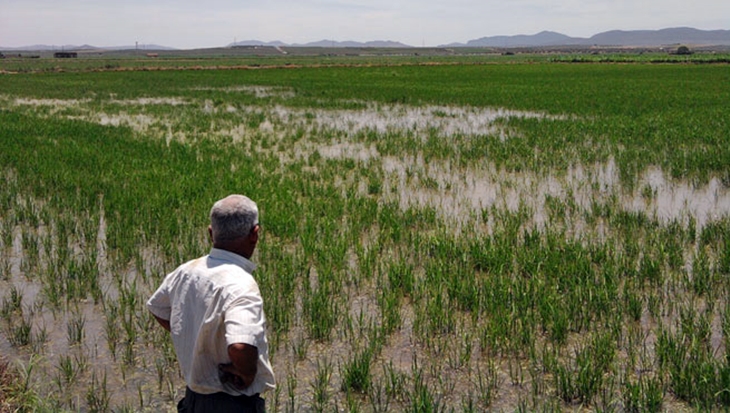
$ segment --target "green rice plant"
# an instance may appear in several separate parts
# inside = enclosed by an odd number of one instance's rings
[[[575,379],[573,373],[566,365],[559,363],[554,372],[555,387],[558,395],[563,402],[568,403],[574,403],[578,397],[578,392],[576,384],[574,383]]]
[[[548,211],[549,218],[550,222],[555,224],[559,224],[564,222],[566,218],[566,213],[567,209],[564,201],[559,198],[549,195],[545,197],[545,206]]]
[[[637,293],[636,288],[631,286],[629,283],[624,289],[624,294],[623,299],[625,312],[628,317],[633,321],[637,322],[641,319],[643,312],[643,300],[641,295]]]
[[[82,266],[85,279],[84,284],[87,289],[89,294],[93,300],[94,304],[99,304],[103,297],[103,293],[100,280],[101,276],[99,270],[97,249],[93,249],[92,251],[86,253]]]
[[[63,303],[62,287],[52,281],[61,276],[58,268],[51,265],[42,273],[43,283],[41,289],[45,300],[53,311],[60,309]]]
[[[117,344],[119,341],[119,329],[118,324],[119,312],[119,308],[112,300],[104,300],[104,329],[110,353],[113,359],[116,359]]]
[[[456,326],[455,315],[450,306],[448,295],[442,286],[434,285],[430,291],[424,292],[422,297],[418,297],[414,300],[420,301],[420,305],[416,309],[416,313],[413,327],[417,334],[427,342],[429,337],[436,335],[442,335],[454,332]]]
[[[126,342],[131,343],[136,342],[138,334],[137,323],[137,308],[139,304],[139,299],[136,279],[130,283],[125,281],[118,285],[119,291],[119,308],[119,315],[118,319],[121,321],[122,329],[126,336]]]
[[[717,386],[718,390],[716,394],[717,402],[723,409],[727,409],[730,405],[730,367],[726,359],[725,362],[720,364],[718,368],[718,381]]]
[[[75,383],[77,380],[82,368],[78,360],[69,355],[60,355],[56,367],[57,373],[56,380],[56,384],[59,388],[59,392],[64,393],[67,388]]]
[[[700,313],[696,307],[690,302],[680,303],[679,314],[679,332],[685,337],[693,340],[696,344],[705,346],[710,349],[709,343],[711,335],[711,321],[707,312]]]
[[[458,358],[457,363],[452,364],[455,366],[460,367],[468,366],[472,358],[473,348],[473,342],[471,334],[468,330],[464,329],[464,333],[460,336],[462,337],[461,344],[458,348]]]
[[[730,274],[730,238],[725,237],[721,244],[719,254],[717,261],[717,271],[724,275]]]
[[[23,259],[21,263],[21,269],[27,278],[31,279],[38,265],[39,257],[38,242],[36,234],[29,229],[25,228],[21,232],[21,243],[23,254]]]
[[[374,350],[372,345],[368,345],[363,348],[355,351],[350,359],[345,361],[344,365],[340,367],[341,385],[341,389],[346,392],[356,392],[366,394],[370,389],[372,381],[371,371],[371,367],[374,355]]]
[[[568,315],[564,308],[564,305],[560,303],[556,296],[549,292],[541,301],[539,310],[544,321],[543,323],[548,323],[542,327],[547,330],[550,340],[556,344],[561,345],[565,343],[567,339],[569,330],[569,322]]]
[[[12,285],[9,290],[9,297],[4,297],[3,300],[2,306],[0,309],[0,313],[4,319],[8,322],[12,321],[10,316],[17,315],[22,315],[23,311],[22,303],[23,299],[23,293],[14,285]]]
[[[0,250],[0,280],[6,282],[10,280],[11,274],[11,264],[9,254],[4,252],[3,250]]]
[[[699,296],[704,296],[712,293],[716,284],[715,278],[716,278],[714,270],[710,268],[709,258],[703,250],[699,250],[692,259],[691,283],[692,291]]]
[[[366,247],[358,242],[355,246],[355,252],[357,257],[359,280],[360,282],[371,279],[376,272],[377,253],[377,249],[373,247]]]
[[[660,265],[658,261],[650,257],[644,256],[640,263],[638,273],[639,279],[643,281],[648,283],[653,286],[657,286],[661,285],[662,279],[662,275]]]
[[[167,373],[167,364],[165,359],[159,357],[155,359],[155,370],[157,374],[158,390],[161,393],[163,389],[163,384],[165,381]]]
[[[525,375],[524,368],[522,364],[522,360],[516,358],[512,356],[508,358],[508,369],[510,380],[511,385],[520,387],[524,385]]]
[[[655,377],[639,376],[638,380],[634,382],[628,380],[624,383],[622,395],[624,410],[628,412],[658,412],[662,410],[664,395],[663,385],[659,379]]]
[[[2,241],[2,246],[5,250],[9,249],[12,245],[13,239],[13,227],[14,225],[13,216],[9,214],[4,215],[0,221],[0,241]],[[9,207],[8,209],[2,209],[5,211],[10,211]]]
[[[401,326],[402,321],[401,316],[401,300],[402,298],[396,289],[386,288],[380,288],[378,296],[378,305],[380,306],[382,319],[381,324],[383,335],[388,335],[392,333]]]
[[[286,412],[293,413],[297,411],[296,398],[296,394],[297,382],[296,375],[289,374],[286,376],[287,388],[287,402],[284,409]]]
[[[610,373],[616,352],[616,347],[615,339],[609,335],[596,335],[589,342],[582,345],[576,351],[574,359],[556,363],[554,373],[555,386],[558,396],[567,404],[579,403],[592,403],[603,387],[605,374]]]
[[[45,346],[49,340],[49,336],[48,331],[45,324],[40,324],[42,325],[37,326],[31,342],[32,349],[35,353],[42,354],[45,350]]]
[[[385,387],[386,395],[392,400],[405,402],[408,398],[408,388],[407,390],[408,377],[407,373],[398,371],[393,365],[391,360],[387,364],[383,364],[383,370],[385,377]]]
[[[20,315],[17,319],[11,322],[6,328],[7,338],[11,345],[17,347],[21,347],[29,345],[33,343],[32,324],[32,315]]]
[[[332,365],[330,361],[326,359],[319,359],[317,362],[317,372],[311,384],[313,398],[311,407],[314,411],[321,412],[326,410],[331,398],[330,383],[332,372]]]
[[[123,347],[122,348],[122,360],[125,367],[131,367],[135,366],[136,361],[136,354],[135,341],[125,340],[122,343]]]
[[[388,283],[387,288],[393,290],[396,295],[403,297],[407,297],[413,294],[416,282],[413,265],[408,263],[404,257],[401,257],[399,261],[391,263],[386,270],[387,279]]]
[[[274,298],[267,301],[266,314],[276,334],[272,334],[272,348],[276,345],[279,334],[283,334],[289,330],[294,318],[295,301],[297,294],[297,279],[305,273],[305,263],[303,257],[298,252],[290,253],[281,248],[269,248],[269,243],[264,240],[259,251],[261,261],[267,263],[258,268],[256,276],[264,296]]]
[[[489,409],[496,397],[501,384],[499,377],[497,368],[493,360],[490,359],[482,368],[480,363],[477,367],[475,383],[476,384],[477,398],[481,409]]]
[[[651,317],[655,319],[659,319],[661,317],[664,304],[662,295],[657,293],[650,293],[647,299],[647,309]]]
[[[305,360],[306,358],[309,347],[309,340],[301,335],[297,338],[292,339],[292,351],[298,360]]]
[[[90,412],[105,412],[109,410],[109,405],[111,397],[107,384],[107,375],[105,371],[101,379],[97,378],[97,372],[93,370],[90,384],[89,385],[86,392],[86,402]]]
[[[33,373],[42,359],[38,356],[32,354],[26,362],[20,361],[17,362],[17,368],[13,368],[6,365],[4,367],[0,364],[0,375],[3,380],[0,383],[0,388],[3,392],[0,395],[0,401],[17,406],[18,409],[28,408],[40,410],[50,410],[37,390],[33,385]],[[6,400],[1,400],[6,397]]]
[[[442,411],[443,408],[440,397],[437,392],[429,386],[425,381],[423,370],[418,366],[417,362],[414,362],[411,374],[411,382],[412,386],[408,398],[408,403],[404,411],[413,412],[435,412]]]
[[[335,298],[332,293],[332,288],[331,283],[320,278],[320,284],[317,289],[308,288],[303,298],[303,303],[305,315],[308,319],[307,327],[310,333],[315,340],[330,340],[332,330],[336,323],[338,316],[338,306]]]
[[[604,375],[609,372],[616,352],[615,345],[615,340],[609,336],[594,337],[594,341],[576,354],[576,367],[578,371],[576,379],[576,390],[577,398],[583,402],[592,403],[595,396],[599,394],[600,390],[603,386]]]
[[[730,344],[730,302],[726,301],[722,308],[721,317],[721,327],[720,327],[722,335],[723,343],[726,345]],[[725,353],[725,360],[730,359],[730,353]]]
[[[137,409],[130,403],[125,403],[115,408],[114,411],[120,413],[134,413],[132,412],[143,410],[143,405],[142,401],[140,401],[140,405]],[[140,392],[140,396],[141,398],[141,394]]]
[[[367,394],[369,403],[372,408],[374,413],[384,413],[390,411],[391,398],[386,390],[386,386],[382,380],[376,379],[374,378]]]
[[[718,397],[723,396],[726,391],[720,386],[727,385],[722,381],[724,376],[722,367],[714,357],[711,349],[705,344],[691,336],[673,334],[663,328],[657,336],[656,352],[660,367],[665,371],[668,377],[667,385],[676,397],[702,409],[710,409],[719,401]],[[702,383],[702,386],[697,386],[696,383]]]
[[[83,314],[75,313],[71,317],[67,324],[67,336],[68,342],[70,346],[81,344],[83,342],[85,335],[85,328],[86,320]]]

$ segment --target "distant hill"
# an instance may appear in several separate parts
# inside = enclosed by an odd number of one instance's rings
[[[100,51],[109,50],[107,51],[120,50],[134,50],[136,49],[141,51],[162,50],[178,50],[174,48],[152,44],[144,44],[125,46],[99,47],[86,44],[82,45],[47,45],[41,44],[39,45],[34,45],[18,47],[0,47],[0,50],[11,51],[92,51],[96,50]]]
[[[266,42],[258,40],[246,40],[242,41],[238,41],[230,44],[225,47],[232,47],[255,46],[266,46],[275,47],[286,46],[286,44],[282,42],[278,41]]]
[[[563,34],[549,31],[545,31],[532,35],[498,36],[486,37],[468,41],[465,45],[454,44],[448,45],[451,47],[465,46],[470,47],[532,47],[545,46],[572,45],[581,44],[583,39],[576,39]]]
[[[285,47],[321,47],[352,48],[406,48],[413,47],[402,43],[393,41],[370,41],[366,42],[346,41],[339,41],[324,39],[323,40],[301,44],[287,44],[280,41],[265,42],[256,40],[247,40],[233,43],[228,45],[228,47],[245,46],[262,46]]]
[[[604,45],[624,45],[651,46],[681,44],[700,45],[730,45],[730,30],[720,30],[706,31],[689,28],[672,28],[653,31],[642,30],[640,31],[620,31],[618,30],[606,32],[595,35],[589,39],[591,44]]]
[[[708,31],[682,27],[657,30],[622,31],[617,30],[600,33],[588,38],[580,38],[567,36],[556,32],[545,31],[532,35],[500,36],[485,37],[469,41],[465,44],[454,43],[444,46],[451,47],[499,47],[503,48],[520,47],[567,46],[571,45],[592,46],[658,46],[682,44],[689,45],[703,45],[707,46],[730,45],[730,30],[716,30]]]

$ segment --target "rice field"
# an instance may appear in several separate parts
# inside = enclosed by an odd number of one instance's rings
[[[26,411],[171,411],[185,392],[170,339],[143,306],[163,277],[181,263],[208,252],[207,215],[212,202],[230,193],[245,193],[260,205],[263,234],[254,258],[265,304],[277,391],[265,395],[269,411],[429,412],[436,411],[688,411],[730,408],[730,152],[727,111],[730,100],[730,72],[726,64],[569,64],[552,62],[472,64],[425,65],[415,64],[220,70],[178,70],[0,74],[0,314],[0,404]]]

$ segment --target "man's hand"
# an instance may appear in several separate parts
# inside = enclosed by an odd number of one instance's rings
[[[157,321],[166,331],[170,332],[171,331],[171,327],[170,322],[171,321],[163,319],[153,314],[154,317]]]
[[[254,346],[242,343],[238,343],[228,346],[228,353],[231,363],[223,364],[219,364],[219,374],[222,383],[232,383],[237,389],[242,390],[250,386],[253,382],[257,372],[258,354],[258,349]]]
[[[225,384],[229,383],[236,387],[237,389],[242,390],[248,387],[243,378],[240,374],[235,368],[231,362],[226,364],[218,364],[219,375],[221,383]]]

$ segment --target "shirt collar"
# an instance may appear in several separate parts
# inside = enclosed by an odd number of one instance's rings
[[[212,248],[210,252],[209,256],[213,258],[231,262],[239,266],[251,275],[256,268],[256,264],[244,257],[235,253],[221,249],[216,248]]]

